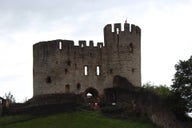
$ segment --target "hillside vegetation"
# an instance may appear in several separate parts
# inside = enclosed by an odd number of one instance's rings
[[[152,123],[148,122],[141,121],[127,120],[112,119],[104,116],[99,112],[97,111],[80,111],[76,112],[67,112],[56,114],[45,116],[40,117],[28,116],[30,115],[15,116],[1,117],[0,120],[0,128],[156,128]]]

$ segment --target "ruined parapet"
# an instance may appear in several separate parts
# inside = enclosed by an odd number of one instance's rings
[[[132,118],[130,117],[137,118],[149,119],[160,128],[188,128],[188,127],[183,126],[181,122],[177,120],[174,114],[168,107],[164,101],[155,93],[146,89],[132,86],[129,81],[125,78],[120,76],[115,76],[113,80],[114,87],[105,89],[104,102],[106,106],[102,108],[102,112],[107,115],[114,117],[116,116],[122,118]]]

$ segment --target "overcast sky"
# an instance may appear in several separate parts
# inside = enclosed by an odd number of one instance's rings
[[[187,60],[192,54],[192,36],[191,32],[192,28],[192,0],[0,0],[0,96],[4,96],[4,94],[10,91],[19,102],[23,101],[26,97],[31,98],[33,94],[32,79],[32,45],[40,41],[59,39],[66,39],[73,40],[77,43],[78,40],[94,40],[94,42],[103,42],[103,28],[106,24],[117,23],[124,23],[126,18],[129,23],[138,25],[142,30],[142,83],[145,83],[149,81],[158,85],[165,84],[169,86],[173,83],[171,81],[175,72],[174,65],[180,60]]]

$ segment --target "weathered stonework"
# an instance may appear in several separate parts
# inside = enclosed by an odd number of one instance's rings
[[[123,31],[119,23],[114,25],[114,30],[112,30],[112,25],[109,24],[104,27],[104,43],[97,43],[97,46],[94,46],[92,41],[89,42],[89,46],[87,46],[85,41],[80,41],[78,46],[74,45],[74,42],[70,40],[61,40],[45,41],[34,44],[33,49],[33,90],[34,96],[46,94],[67,93],[73,93],[78,94],[86,92],[86,93],[94,89],[98,92],[98,95],[102,95],[105,88],[113,87],[113,76],[119,75],[127,78],[133,85],[137,86],[141,86],[141,43],[140,45],[141,37],[141,31],[139,27],[134,25],[130,25],[127,23],[124,24]]]

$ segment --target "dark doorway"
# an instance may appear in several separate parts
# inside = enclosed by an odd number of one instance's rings
[[[84,93],[85,100],[89,103],[94,103],[98,102],[99,98],[99,93],[95,88],[89,87],[91,88],[86,89]]]

